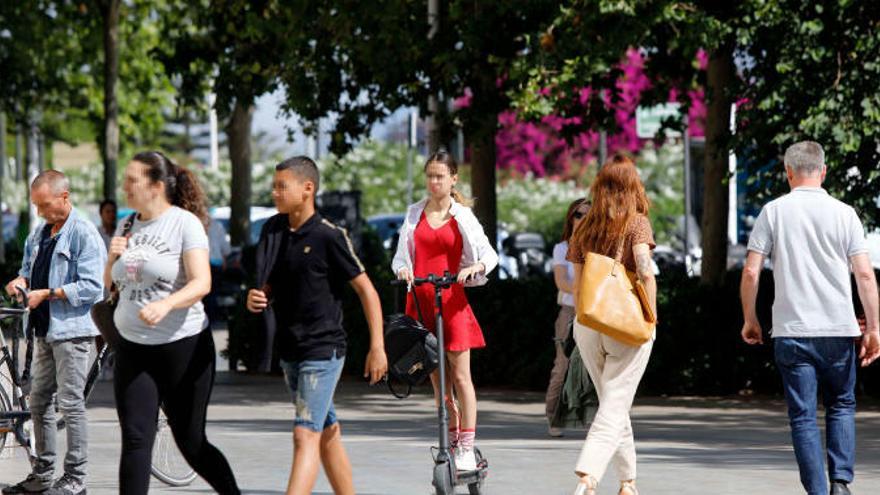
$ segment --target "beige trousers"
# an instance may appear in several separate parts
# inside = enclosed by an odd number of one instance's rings
[[[637,388],[648,363],[654,340],[637,347],[626,345],[574,321],[574,337],[580,353],[598,395],[599,407],[588,433],[575,468],[577,473],[590,475],[601,481],[610,461],[615,462],[620,480],[636,479],[636,454],[629,414]]]

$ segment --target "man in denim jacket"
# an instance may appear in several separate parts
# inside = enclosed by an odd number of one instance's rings
[[[7,294],[16,295],[16,286],[29,288],[30,326],[35,334],[35,355],[30,403],[34,426],[36,459],[31,474],[20,483],[3,489],[3,493],[84,494],[87,457],[87,423],[83,392],[89,364],[90,347],[98,332],[90,316],[90,306],[103,297],[102,273],[106,260],[106,251],[101,237],[92,222],[78,215],[70,203],[68,179],[61,172],[50,170],[37,175],[31,186],[31,199],[45,223],[37,227],[26,241],[19,277],[6,284]],[[63,476],[53,483],[56,452],[56,419],[53,395],[57,395],[58,409],[66,418],[68,443]]]

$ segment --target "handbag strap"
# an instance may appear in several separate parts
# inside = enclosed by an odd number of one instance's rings
[[[629,222],[627,222],[624,227],[622,235],[617,248],[615,252],[614,260],[616,264],[621,264],[624,256],[623,252],[628,231]]]
[[[137,211],[128,216],[124,224],[123,223],[123,228],[121,232],[121,236],[125,236],[128,235],[133,227],[133,224],[137,216]]]
[[[395,398],[400,399],[400,400],[405,399],[411,395],[412,391],[412,385],[407,384],[407,390],[405,394],[401,394],[396,391],[392,383],[392,380],[386,375],[385,379],[387,386],[389,390]]]
[[[133,224],[137,216],[137,212],[134,212],[127,217],[122,229],[120,233],[123,238],[128,235],[133,227]],[[115,283],[111,283],[110,292],[110,299],[112,300],[118,297],[118,292],[116,288]]]
[[[415,288],[413,286],[412,290],[407,291],[412,293],[414,302],[419,319],[419,320],[424,326],[425,322],[422,313],[420,309],[418,298],[415,292]]]

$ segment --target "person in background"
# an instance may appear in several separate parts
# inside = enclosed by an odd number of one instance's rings
[[[861,221],[852,207],[830,196],[822,186],[826,173],[825,152],[817,142],[803,141],[791,145],[784,154],[784,167],[791,192],[763,206],[751,234],[741,281],[741,295],[744,323],[741,333],[743,340],[750,345],[763,344],[764,333],[755,308],[761,272],[765,258],[770,257],[773,263],[774,297],[772,312],[772,337],[776,364],[781,376],[788,409],[793,447],[803,487],[809,495],[850,495],[849,484],[853,481],[856,450],[856,365],[867,366],[880,356],[880,306],[876,281]],[[851,271],[855,277],[858,295],[864,309],[864,329],[860,328],[852,303]],[[825,435],[821,434],[817,421],[817,398],[819,394],[825,408]]]
[[[106,249],[109,250],[110,242],[115,232],[117,224],[117,214],[118,210],[116,202],[111,199],[105,199],[100,203],[99,212],[101,223],[98,229]]]
[[[452,415],[449,427],[450,446],[454,449],[456,470],[471,471],[477,468],[474,445],[476,433],[478,405],[476,393],[471,374],[471,350],[486,347],[483,332],[466,297],[464,287],[482,285],[488,282],[487,275],[498,265],[498,257],[473,211],[470,207],[471,201],[455,188],[458,178],[458,166],[453,156],[444,150],[438,150],[427,159],[424,169],[427,197],[409,206],[400,233],[400,237],[392,268],[399,279],[412,283],[414,277],[424,277],[432,273],[440,276],[447,271],[458,274],[457,283],[441,293],[446,355],[449,366],[447,371],[451,379],[446,381],[447,391],[439,390],[439,371],[432,372],[431,377],[436,401],[446,400]],[[435,313],[434,290],[428,283],[414,288],[414,297],[408,298],[406,312],[410,317],[420,318],[414,302],[418,297],[418,306],[427,316]],[[427,317],[423,323],[432,332],[436,331],[434,317]],[[461,401],[460,416],[454,398]]]
[[[564,344],[570,334],[575,314],[574,309],[573,285],[575,277],[573,264],[566,259],[568,248],[568,242],[577,225],[586,214],[589,208],[588,204],[584,202],[584,198],[579,198],[571,203],[567,211],[561,241],[553,247],[553,267],[554,281],[558,291],[557,302],[560,308],[555,324],[554,340],[556,353],[545,399],[545,411],[548,422],[548,434],[553,437],[562,437],[561,429],[552,425],[552,419],[555,414],[569,362],[568,357],[565,353]]]
[[[326,220],[316,211],[315,198],[320,188],[320,173],[313,160],[305,156],[295,156],[276,165],[273,181],[272,195],[278,214],[268,219],[262,229],[256,253],[256,288],[249,290],[247,297],[247,310],[262,315],[268,334],[273,336],[268,346],[278,351],[287,386],[296,409],[293,424],[293,458],[286,494],[291,495],[311,495],[321,464],[335,495],[355,494],[351,465],[342,440],[342,431],[333,400],[345,360],[347,347],[342,308],[343,291],[347,285],[356,292],[369,327],[369,346],[364,373],[374,385],[387,373],[381,304],[379,297],[345,230]]]
[[[618,495],[636,495],[637,459],[630,412],[637,388],[647,366],[653,345],[653,338],[639,346],[631,346],[584,325],[575,318],[573,332],[578,349],[598,396],[599,405],[574,470],[580,480],[574,495],[594,495],[610,463],[614,461],[620,483]],[[575,266],[574,301],[578,300],[584,263],[589,252],[617,259],[630,272],[634,273],[644,285],[651,311],[655,316],[657,287],[650,254],[656,245],[648,215],[650,204],[634,162],[630,156],[619,153],[608,160],[599,171],[591,186],[590,194],[591,206],[571,237],[567,257]]]
[[[2,494],[43,493],[54,495],[86,494],[87,445],[88,427],[84,391],[93,341],[98,332],[90,315],[90,309],[103,295],[101,271],[107,255],[97,230],[92,222],[80,216],[71,204],[68,179],[62,172],[47,170],[37,175],[31,186],[31,201],[45,221],[27,238],[19,276],[7,284],[6,290],[9,295],[17,295],[16,286],[30,289],[28,323],[35,336],[33,375],[30,393],[30,405],[34,429],[34,460],[31,473],[22,482],[3,488]],[[64,475],[53,482],[57,452],[56,408],[66,419],[67,453],[64,459]]]
[[[211,272],[211,292],[204,298],[205,309],[212,327],[214,327],[219,318],[219,309],[217,301],[217,297],[222,283],[226,268],[226,260],[231,251],[231,247],[227,237],[227,233],[222,224],[217,220],[212,218],[209,222],[207,231],[209,247],[209,260]]]
[[[160,407],[164,411],[177,445],[187,463],[217,492],[224,495],[240,494],[232,469],[224,455],[208,441],[205,430],[206,416],[215,377],[215,346],[202,303],[211,286],[206,226],[208,219],[204,193],[195,174],[177,165],[161,152],[147,151],[136,154],[126,167],[123,188],[128,206],[136,212],[128,234],[123,236],[122,227],[112,240],[105,272],[105,285],[114,284],[119,291],[119,302],[113,316],[121,338],[117,346],[114,374],[114,394],[121,432],[121,453],[119,467],[119,493],[126,495],[146,494],[149,489],[151,455]]]

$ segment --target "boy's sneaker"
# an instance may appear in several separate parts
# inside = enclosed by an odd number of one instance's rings
[[[5,495],[22,494],[43,493],[51,487],[51,479],[48,480],[40,478],[33,474],[29,474],[24,480],[14,485],[2,488],[2,494]]]
[[[65,473],[62,477],[57,480],[51,488],[45,492],[45,495],[86,495],[86,488],[84,483],[72,475]]]
[[[455,450],[455,462],[456,470],[461,471],[473,471],[477,469],[475,453],[473,448],[467,448],[459,446],[459,448]]]
[[[548,429],[548,433],[550,437],[559,438],[559,437],[563,437],[563,430],[557,427],[549,426]]]

